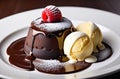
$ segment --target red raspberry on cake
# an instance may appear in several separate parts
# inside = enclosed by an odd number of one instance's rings
[[[54,22],[61,21],[62,20],[62,16],[61,12],[56,6],[50,5],[46,7],[45,8],[42,13],[42,16],[43,22]]]

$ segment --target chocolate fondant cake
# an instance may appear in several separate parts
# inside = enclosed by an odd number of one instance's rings
[[[28,34],[26,38],[24,47],[25,53],[29,55],[30,53],[31,52],[32,52],[34,56],[42,59],[55,59],[59,57],[63,54],[63,42],[65,38],[68,34],[72,32],[72,30],[73,26],[71,21],[66,18],[62,17],[64,18],[59,22],[49,23],[44,23],[41,18],[36,19],[36,20],[31,23],[31,28],[30,26]]]
[[[112,55],[112,51],[111,47],[107,44],[103,42],[102,33],[98,26],[97,25],[93,23],[89,22],[81,24],[77,27],[75,28],[70,20],[62,16],[61,12],[56,6],[50,5],[51,6],[47,6],[42,12],[42,16],[31,22],[31,27],[30,25],[29,30],[27,36],[19,39],[11,43],[9,47],[7,49],[7,53],[10,57],[9,58],[10,63],[18,67],[29,70],[33,70],[36,69],[41,72],[56,74],[64,74],[73,72],[80,71],[89,67],[93,63],[99,62],[104,60],[108,58]]]

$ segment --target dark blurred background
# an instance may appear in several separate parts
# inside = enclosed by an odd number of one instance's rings
[[[120,0],[0,0],[0,19],[1,19],[10,15],[11,15],[21,12],[34,9],[42,8],[48,5],[53,4],[51,5],[62,6],[71,6],[82,7],[86,7],[98,9],[107,11],[115,13],[119,15],[120,15]],[[100,78],[102,79],[119,79],[120,72],[116,72],[118,73],[115,73],[105,77]]]
[[[13,14],[21,12],[28,10],[40,8],[44,7],[50,4],[52,4],[58,6],[72,6],[83,7],[87,7],[99,9],[109,11],[120,15],[120,0],[0,0],[0,19]]]

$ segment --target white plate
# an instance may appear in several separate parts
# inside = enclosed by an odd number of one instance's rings
[[[90,78],[108,74],[116,71],[120,69],[120,48],[119,50],[120,44],[120,40],[119,42],[120,36],[119,28],[120,22],[120,16],[112,13],[107,12],[94,9],[85,8],[71,7],[60,7],[61,10],[63,15],[71,20],[72,20],[73,24],[76,25],[80,23],[78,22],[85,21],[91,21],[101,25],[99,25],[99,26],[103,33],[104,39],[104,41],[108,43],[111,47],[112,46],[114,52],[112,56],[108,59],[105,61],[98,63],[94,64],[90,67],[87,69],[80,72],[69,74],[63,75],[59,75],[47,74],[36,71],[31,71],[33,72],[27,71],[26,71],[10,66],[8,60],[6,53],[6,49],[10,43],[19,38],[26,36],[27,32],[28,31],[27,26],[30,26],[31,21],[37,18],[38,17],[40,17],[42,9],[38,9],[25,12],[10,16],[0,20],[0,42],[0,77],[10,78],[19,79],[17,78],[26,79],[65,79],[71,79]]]

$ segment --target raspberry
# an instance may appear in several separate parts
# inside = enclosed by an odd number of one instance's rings
[[[61,11],[55,6],[51,5],[49,6],[48,6],[43,10],[42,15],[43,22],[54,22],[61,21],[62,20],[62,16]]]

